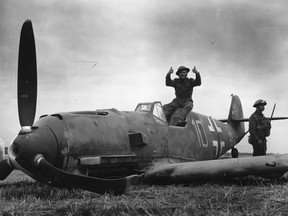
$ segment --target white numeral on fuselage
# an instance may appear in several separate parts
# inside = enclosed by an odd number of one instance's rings
[[[219,157],[222,153],[222,152],[225,147],[225,142],[222,140],[220,139],[223,139],[223,133],[221,128],[219,127],[214,119],[207,117],[208,121],[208,125],[207,125],[211,135],[212,140],[213,152],[215,151],[215,158]],[[207,148],[208,146],[208,141],[207,137],[203,124],[200,120],[197,120],[193,119],[192,121],[192,125],[196,128],[195,129],[198,139],[200,148],[201,147]]]
[[[194,127],[195,127],[199,142],[200,146],[200,147],[204,147],[207,148],[208,146],[208,142],[206,134],[203,126],[201,121],[199,120],[194,120],[193,118],[192,123]]]

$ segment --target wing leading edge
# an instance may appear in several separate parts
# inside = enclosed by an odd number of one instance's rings
[[[266,178],[273,178],[280,177],[285,174],[288,170],[288,154],[278,154],[274,155],[253,157],[238,158],[226,159],[203,161],[191,162],[172,164],[167,164],[158,166],[153,168],[145,174],[144,181],[151,184],[181,184],[190,183],[197,180],[221,178],[226,177],[241,177],[251,175],[258,176]]]

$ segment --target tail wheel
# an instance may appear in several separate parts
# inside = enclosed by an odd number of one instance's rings
[[[238,150],[237,148],[232,148],[231,151],[232,158],[238,158],[239,155]]]

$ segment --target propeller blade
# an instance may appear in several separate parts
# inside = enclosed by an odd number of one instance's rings
[[[20,124],[22,128],[26,126],[31,127],[34,121],[35,115],[37,95],[37,73],[36,56],[35,41],[33,31],[32,23],[30,20],[26,20],[23,25],[21,30],[19,50],[18,63],[18,111]]]
[[[4,161],[3,159],[0,163],[0,180],[2,180],[6,179],[9,175],[14,169],[15,168],[12,168],[9,164],[8,160],[6,158]]]
[[[80,175],[64,172],[58,169],[51,164],[42,156],[35,159],[36,164],[45,174],[66,184],[70,186],[101,194],[108,193],[112,193],[118,195],[125,193],[126,190],[132,186],[137,184],[139,179],[139,175],[133,175],[126,177],[115,179],[106,179]]]

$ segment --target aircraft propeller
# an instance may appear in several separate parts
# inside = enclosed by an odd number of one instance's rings
[[[33,123],[35,115],[36,106],[37,90],[37,75],[36,56],[35,41],[34,37],[32,24],[30,20],[24,22],[21,30],[20,39],[18,61],[18,114],[21,127],[21,132],[27,132],[31,131],[31,127]],[[13,165],[9,161],[9,159],[5,159],[0,162],[0,180],[4,180],[14,169]]]
[[[23,25],[21,31],[20,38],[18,62],[18,107],[19,121],[21,126],[21,130],[18,136],[13,143],[15,149],[21,148],[23,153],[25,146],[31,150],[37,151],[33,144],[32,144],[30,139],[24,138],[23,135],[33,133],[32,126],[34,122],[37,98],[37,73],[36,56],[35,41],[33,31],[32,23],[30,20],[26,20]],[[38,153],[34,158],[30,158],[29,161],[34,161],[33,165],[38,168],[43,177],[49,180],[53,180],[58,181],[66,185],[79,188],[90,191],[100,193],[111,192],[115,194],[123,194],[129,187],[138,183],[139,175],[133,175],[121,178],[113,179],[96,178],[91,176],[79,175],[65,172],[48,162],[46,158],[42,154]],[[16,163],[15,166],[25,172],[25,168],[18,164],[17,160],[13,155],[8,159],[0,161],[0,180],[4,180],[14,169],[13,163]],[[18,151],[17,149],[16,155],[20,155]],[[27,155],[25,160],[30,156]]]
[[[35,41],[33,31],[32,23],[30,20],[26,20],[23,25],[21,31],[19,48],[18,65],[18,111],[21,128],[23,132],[31,132],[31,127],[34,121],[35,115],[36,106],[37,98],[37,73],[36,56]]]
[[[9,163],[8,159],[7,159],[0,161],[0,180],[2,180],[6,179],[9,175],[14,169],[12,165]]]

